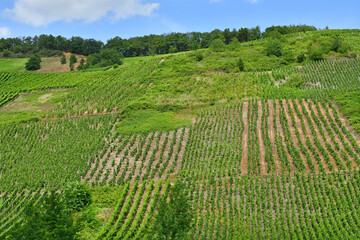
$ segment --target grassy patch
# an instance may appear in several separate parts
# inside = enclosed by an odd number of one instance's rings
[[[340,107],[340,111],[346,116],[354,129],[359,133],[360,133],[360,91],[354,91],[352,92],[335,94],[333,97],[336,102],[339,106]]]
[[[142,110],[130,114],[117,124],[116,129],[119,132],[125,134],[145,134],[150,132],[161,131],[168,131],[180,128],[181,127],[191,125],[192,121],[192,116],[191,112],[180,111],[176,113],[171,111],[167,112],[161,112],[154,110]]]
[[[23,122],[33,120],[38,120],[44,115],[42,114],[37,112],[19,111],[0,111],[0,124],[3,124]]]
[[[69,92],[69,90],[59,90],[55,91],[41,91],[22,94],[14,100],[9,102],[3,106],[0,110],[0,124],[15,122],[21,122],[33,120],[38,120],[44,117],[50,108],[55,104],[63,100]]]
[[[25,63],[27,62],[28,58],[16,58],[12,59],[0,59],[0,72],[14,72],[25,71]]]

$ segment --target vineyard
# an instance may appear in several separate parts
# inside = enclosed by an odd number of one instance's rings
[[[62,194],[68,182],[84,182],[95,193],[103,191],[113,192],[113,203],[107,198],[103,207],[95,198],[92,205],[100,224],[82,239],[151,239],[159,199],[168,197],[175,180],[185,183],[193,212],[191,228],[186,235],[188,239],[353,239],[360,238],[360,137],[341,110],[341,105],[331,96],[358,91],[360,86],[360,59],[310,61],[299,67],[286,67],[264,72],[229,73],[206,69],[208,64],[194,62],[191,53],[165,58],[149,58],[122,65],[117,69],[101,72],[45,73],[0,73],[0,112],[20,95],[26,93],[67,88],[71,90],[64,100],[53,105],[44,116],[36,121],[0,124],[0,239],[5,239],[15,226],[23,223],[24,210],[29,202],[39,206],[51,190]],[[166,131],[159,129],[148,131],[120,131],[119,122],[132,121],[131,114],[140,112],[171,113],[175,120],[183,113],[189,114],[189,123]],[[252,43],[257,46],[263,44],[263,39]],[[351,38],[350,31],[343,36]],[[251,47],[248,42],[242,47]]]

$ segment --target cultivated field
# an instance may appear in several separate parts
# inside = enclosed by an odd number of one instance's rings
[[[27,119],[0,121],[0,239],[4,239],[12,228],[23,221],[22,215],[27,203],[41,204],[46,193],[52,190],[61,192],[68,182],[80,181],[89,184],[93,192],[107,192],[109,199],[95,198],[93,204],[100,227],[90,230],[91,239],[152,239],[149,230],[153,226],[156,205],[159,198],[167,195],[176,179],[185,183],[194,213],[192,226],[187,235],[189,239],[355,239],[360,237],[360,173],[360,136],[348,120],[352,115],[345,116],[340,109],[345,106],[336,101],[339,96],[358,91],[360,86],[360,59],[353,59],[310,62],[300,67],[286,67],[263,72],[230,73],[206,69],[214,60],[210,57],[201,64],[195,62],[191,54],[135,59],[114,70],[103,72],[45,73],[0,73],[0,114],[12,114],[8,111],[27,93],[30,99],[21,110],[23,114],[41,109],[34,122]],[[63,91],[67,93],[59,100],[39,101],[46,95]],[[126,121],[142,122],[135,128],[123,128]],[[150,118],[143,112],[154,114],[159,118]],[[182,121],[180,114],[186,114],[186,121]],[[262,43],[256,40],[255,46]]]

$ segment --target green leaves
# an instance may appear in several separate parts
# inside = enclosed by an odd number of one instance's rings
[[[25,65],[26,70],[37,70],[41,68],[41,59],[39,55],[34,55],[32,56],[31,56],[27,63]]]

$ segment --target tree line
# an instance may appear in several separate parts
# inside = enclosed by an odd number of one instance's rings
[[[144,56],[148,55],[163,54],[194,50],[201,48],[208,48],[214,39],[221,39],[225,44],[229,44],[235,37],[240,42],[245,42],[258,39],[269,36],[274,32],[282,34],[297,32],[313,31],[318,30],[314,27],[305,25],[296,25],[291,26],[273,26],[268,28],[262,33],[260,27],[235,29],[231,30],[227,27],[224,31],[217,29],[210,32],[201,32],[173,33],[157,35],[153,34],[145,36],[125,39],[118,36],[108,40],[106,44],[101,41],[93,39],[87,39],[77,36],[72,37],[68,39],[62,36],[44,35],[30,37],[0,38],[0,56],[5,57],[28,57],[34,54],[38,54],[41,56],[50,56],[61,55],[63,51],[87,56],[95,53],[99,53],[102,49],[114,49],[125,57]]]

